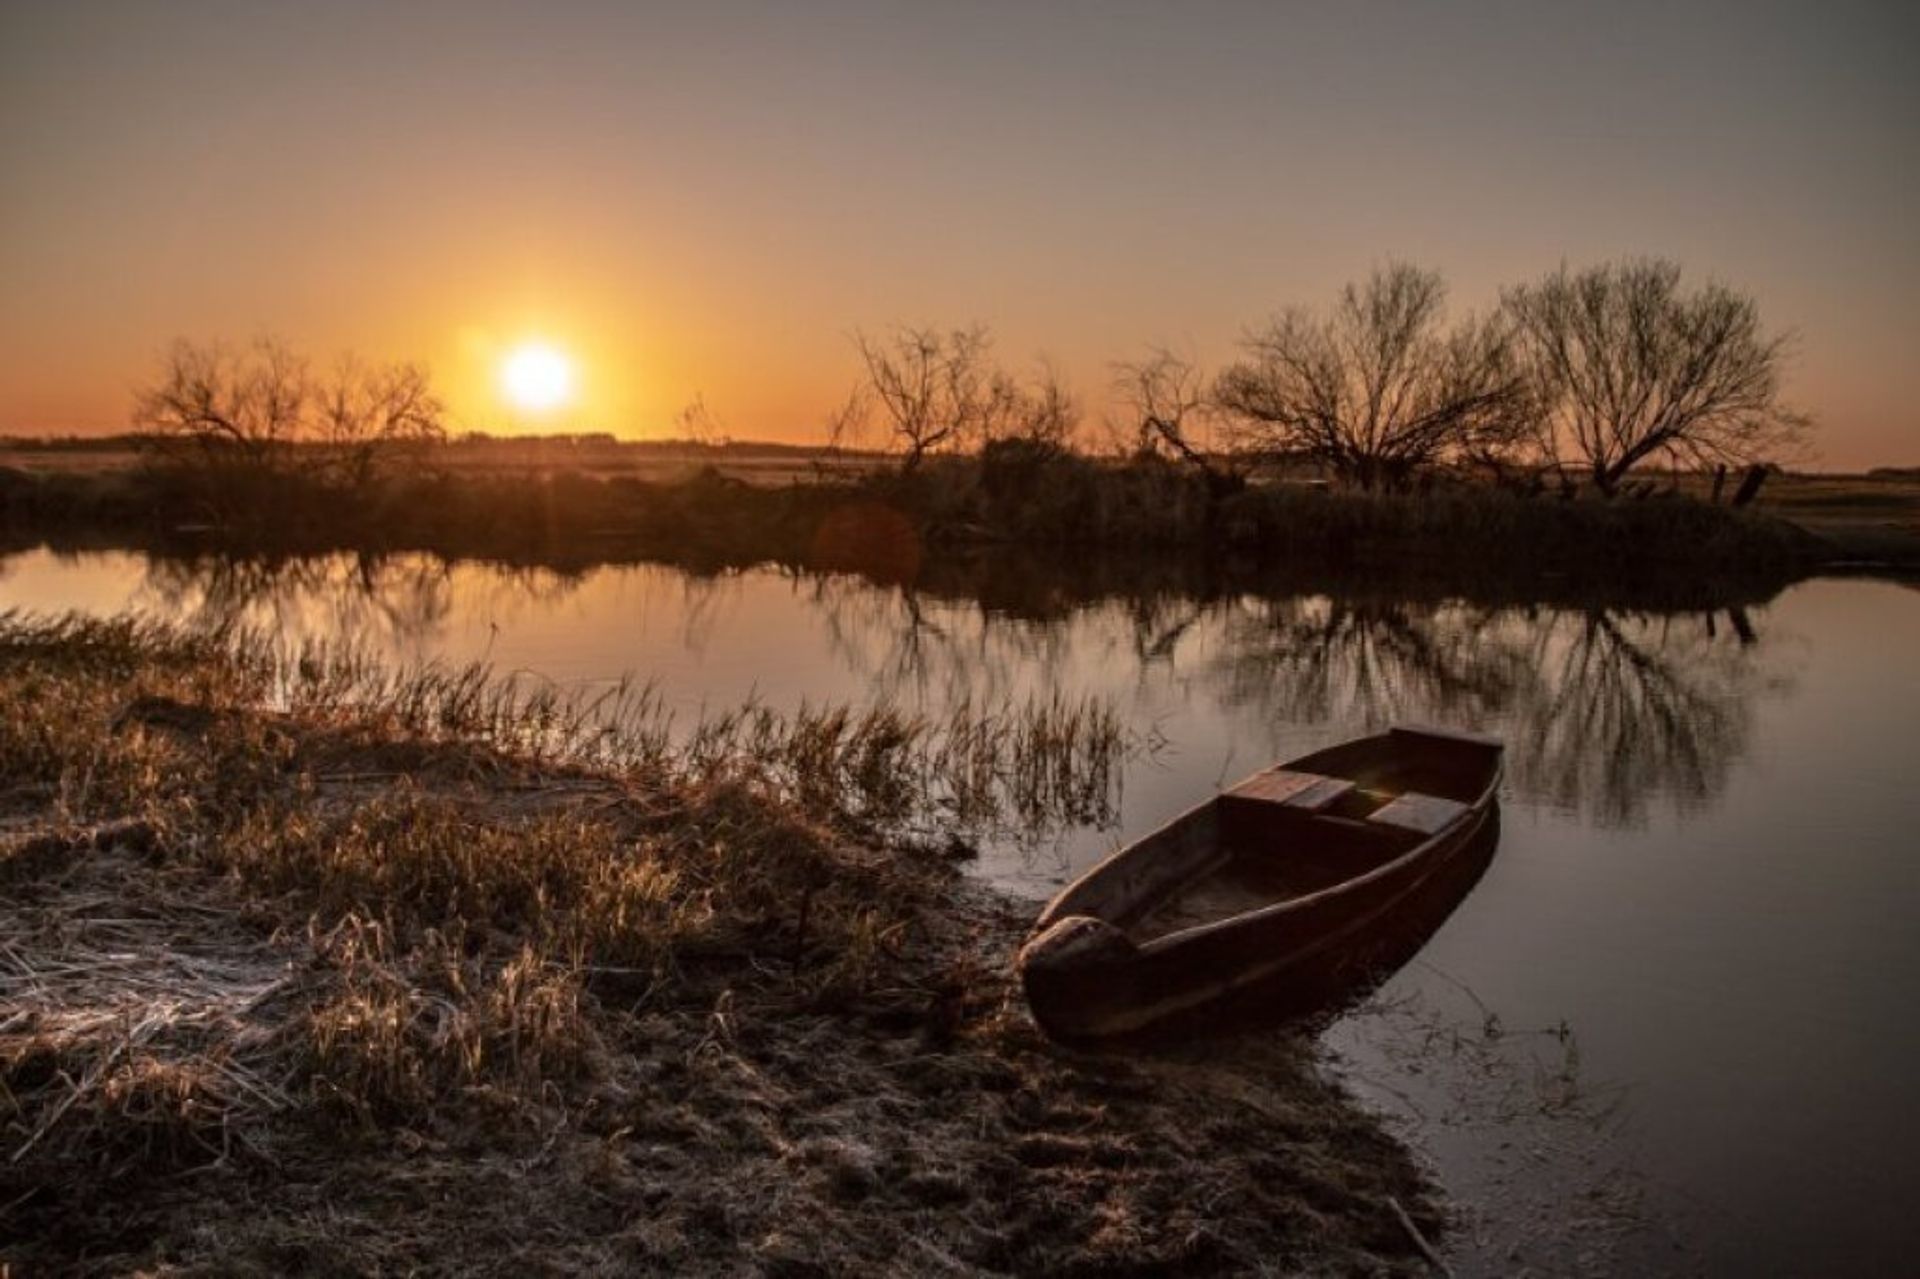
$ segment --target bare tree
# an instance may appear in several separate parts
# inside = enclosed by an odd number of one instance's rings
[[[300,458],[343,485],[365,485],[381,464],[443,438],[442,409],[422,368],[412,364],[368,365],[351,356],[343,357],[328,377],[316,380],[305,360],[277,341],[262,339],[237,354],[224,346],[178,342],[169,352],[160,377],[137,396],[135,418],[153,432],[165,456],[190,464],[205,477],[240,483],[286,469],[295,457],[294,446],[307,446]]]
[[[444,435],[441,408],[422,369],[411,364],[371,365],[345,356],[326,377],[314,377],[304,359],[279,342],[264,339],[238,351],[216,344],[176,343],[166,357],[160,376],[136,397],[136,420],[152,431],[149,447],[216,520],[278,516],[286,492],[282,483],[296,474],[350,491],[370,485],[381,469],[413,457]]]
[[[843,450],[860,446],[865,438],[870,418],[871,400],[865,384],[854,385],[843,400],[828,412],[823,422],[827,452],[837,454]]]
[[[192,454],[206,468],[257,472],[275,467],[285,446],[300,434],[314,393],[305,362],[277,341],[262,339],[239,355],[222,346],[177,342],[169,351],[159,380],[137,394],[134,421],[152,431],[170,455]]]
[[[1213,410],[1207,394],[1205,373],[1196,364],[1163,347],[1155,347],[1138,362],[1117,362],[1113,367],[1113,394],[1127,412],[1127,437],[1135,455],[1166,453],[1206,469],[1208,461],[1191,437]]]
[[[994,376],[1001,384],[995,403],[1003,408],[1000,415],[986,424],[986,443],[996,439],[1017,439],[1051,450],[1064,450],[1069,446],[1081,415],[1080,401],[1065,384],[1052,364],[1043,359],[1031,383],[1021,386],[1004,374],[996,372]]]
[[[1396,263],[1373,273],[1363,286],[1347,285],[1331,315],[1317,317],[1296,309],[1282,314],[1245,344],[1249,357],[1225,369],[1216,383],[1215,399],[1237,422],[1243,438],[1256,448],[1304,453],[1325,464],[1340,478],[1364,488],[1401,485],[1419,468],[1507,446],[1525,434],[1528,396],[1503,323],[1497,317],[1444,328],[1444,286],[1438,274]]]
[[[883,340],[856,332],[855,341],[865,366],[867,384],[905,454],[904,469],[913,471],[927,452],[961,444],[990,410],[991,387],[985,361],[990,342],[984,328],[976,327],[943,333],[933,328],[902,328]]]
[[[444,438],[443,405],[433,393],[425,370],[416,364],[366,365],[351,354],[340,359],[332,376],[314,389],[311,437],[336,482],[353,489],[371,484],[381,468],[403,459],[416,459],[426,448]]]
[[[890,435],[904,453],[903,469],[912,472],[929,452],[977,447],[999,440],[1016,438],[1064,448],[1079,420],[1079,403],[1045,362],[1029,385],[993,363],[991,334],[983,325],[943,331],[929,327],[900,329],[883,339],[856,332],[855,340],[865,367],[865,380],[828,422],[835,441],[855,434],[864,423],[869,405],[878,404]]]
[[[1556,459],[1569,450],[1603,493],[1611,494],[1635,466],[1659,457],[1704,466],[1758,461],[1799,437],[1809,420],[1783,407],[1777,398],[1786,338],[1763,333],[1754,300],[1714,282],[1683,294],[1680,267],[1665,260],[1641,260],[1570,273],[1564,266],[1538,283],[1509,290],[1504,300],[1518,327],[1524,359],[1543,407],[1542,444]]]

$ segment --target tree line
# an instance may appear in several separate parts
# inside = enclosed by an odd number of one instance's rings
[[[1287,308],[1244,337],[1237,356],[1213,373],[1164,347],[1113,365],[1108,436],[1122,454],[1163,457],[1233,480],[1259,460],[1281,457],[1311,461],[1339,482],[1364,490],[1401,489],[1441,469],[1569,485],[1580,475],[1600,494],[1613,495],[1636,470],[1660,464],[1706,468],[1771,461],[1800,437],[1809,423],[1779,398],[1787,339],[1763,329],[1754,299],[1718,282],[1686,287],[1677,264],[1647,258],[1557,272],[1505,291],[1489,314],[1452,317],[1440,275],[1405,263],[1388,264],[1343,289],[1328,308]],[[178,343],[156,381],[139,394],[136,417],[170,457],[236,481],[286,466],[299,443],[299,461],[347,487],[367,484],[380,468],[446,438],[445,412],[418,364],[371,365],[349,358],[322,375],[280,344],[265,342],[243,351]],[[830,447],[881,436],[909,473],[931,455],[1018,443],[1029,449],[1065,451],[1084,441],[1082,403],[1049,365],[1022,376],[999,365],[986,327],[914,327],[853,335],[861,372],[825,428]]]
[[[1564,267],[1536,282],[1508,289],[1491,314],[1453,319],[1446,314],[1444,282],[1437,273],[1406,264],[1391,264],[1343,289],[1329,309],[1288,308],[1245,337],[1238,357],[1213,374],[1164,347],[1114,367],[1113,393],[1123,417],[1108,426],[1129,451],[1218,469],[1274,455],[1310,460],[1343,483],[1368,490],[1401,488],[1438,467],[1484,471],[1494,475],[1584,475],[1599,493],[1613,495],[1635,469],[1660,463],[1702,468],[1767,461],[1795,443],[1809,423],[1779,399],[1787,339],[1764,331],[1753,299],[1717,282],[1685,289],[1679,266],[1663,260],[1634,260],[1575,271]],[[986,331],[905,328],[882,338],[855,335],[865,374],[828,428],[836,441],[875,419],[912,470],[930,453],[1015,439],[1064,448],[1078,426],[1078,404],[1047,368],[1025,382],[993,364]]]

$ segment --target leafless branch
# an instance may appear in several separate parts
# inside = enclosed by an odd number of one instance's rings
[[[1437,274],[1399,263],[1375,272],[1363,285],[1347,285],[1332,313],[1321,318],[1295,308],[1246,341],[1247,358],[1225,369],[1215,385],[1215,398],[1251,447],[1303,454],[1319,461],[1341,478],[1365,488],[1400,485],[1421,468],[1509,448],[1526,433],[1529,399],[1501,319],[1469,320],[1444,329],[1444,285]]]
[[[1680,267],[1664,260],[1641,260],[1570,272],[1564,266],[1538,283],[1509,290],[1504,301],[1518,328],[1525,365],[1542,407],[1543,446],[1554,455],[1569,454],[1588,470],[1596,487],[1611,494],[1636,466],[1661,459],[1703,467],[1759,461],[1800,439],[1810,421],[1780,404],[1778,389],[1787,339],[1763,333],[1755,301],[1715,282],[1683,294]]]

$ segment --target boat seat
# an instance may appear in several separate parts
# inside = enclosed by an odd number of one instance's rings
[[[1368,821],[1412,831],[1428,836],[1436,834],[1470,811],[1470,805],[1446,798],[1414,792],[1406,792],[1369,814]]]
[[[1272,768],[1256,774],[1225,793],[1233,799],[1276,805],[1311,813],[1321,812],[1355,787],[1351,780],[1278,768]]]

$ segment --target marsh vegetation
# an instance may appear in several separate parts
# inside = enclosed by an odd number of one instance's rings
[[[733,718],[674,748],[605,703],[560,705],[462,674],[395,679],[316,653],[283,664],[226,635],[131,622],[8,618],[0,623],[0,781],[4,781],[0,1055],[8,1161],[0,1175],[9,1260],[30,1267],[670,1268],[695,1273],[881,1266],[940,1271],[1130,1267],[1193,1272],[1254,1265],[1415,1268],[1418,1254],[1396,1204],[1437,1227],[1406,1155],[1324,1085],[1292,1042],[1127,1062],[1070,1057],[1039,1042],[1010,998],[998,956],[1022,922],[959,878],[952,845],[913,836],[908,811],[951,798],[929,791],[920,761],[981,759],[993,789],[1060,799],[1118,745],[1092,712],[1036,707],[995,727],[838,716]]]

